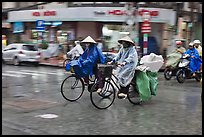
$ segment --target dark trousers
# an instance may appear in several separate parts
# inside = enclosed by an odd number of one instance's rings
[[[100,71],[96,71],[96,77],[99,82],[98,83],[97,87],[99,88],[103,88],[104,84],[105,83],[104,78],[101,72]],[[84,77],[84,79],[85,83],[89,84],[89,77]]]
[[[130,84],[125,87],[120,86],[120,93],[122,93],[127,94],[129,90],[130,86]]]

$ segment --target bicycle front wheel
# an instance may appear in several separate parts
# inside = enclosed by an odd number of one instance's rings
[[[65,68],[67,63],[71,61],[70,59],[65,59],[63,62],[63,68]]]
[[[115,93],[116,95],[114,87],[110,81],[106,80],[105,81],[104,87],[103,87],[101,92],[99,93],[95,92],[97,91],[97,86],[100,81],[97,81],[92,87],[90,91],[90,99],[92,103],[96,108],[101,109],[105,109],[111,106],[113,103],[115,99]]]
[[[61,93],[64,98],[69,101],[75,101],[79,99],[82,95],[84,91],[85,87],[84,83],[82,79],[77,77],[76,75],[70,75],[72,76],[67,76],[69,77],[65,78],[61,85]]]

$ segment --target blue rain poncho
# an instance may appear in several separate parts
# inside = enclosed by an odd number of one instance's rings
[[[189,54],[190,56],[194,56],[194,58],[191,57],[190,60],[189,68],[190,68],[193,74],[195,71],[199,71],[200,69],[201,64],[202,66],[202,61],[200,57],[199,58],[199,53],[198,52],[194,47],[193,49],[189,49],[185,52],[183,53],[185,54]]]
[[[78,60],[74,60],[72,61],[67,64],[66,65],[66,71],[70,71],[71,66],[73,68],[76,75],[80,77],[85,77],[90,75],[91,76],[96,73],[94,71],[94,67],[98,66],[97,65],[97,63],[99,63],[104,64],[106,59],[105,60],[105,56],[102,53],[96,46],[95,44],[86,49],[82,55]]]
[[[113,60],[114,62],[123,63],[121,62],[126,62],[126,65],[121,67],[117,67],[116,74],[117,78],[118,76],[118,81],[121,86],[125,87],[129,84],[130,84],[132,79],[133,79],[135,71],[135,69],[137,65],[138,61],[138,57],[137,52],[135,48],[135,47],[132,46],[128,48],[127,49],[122,47],[119,51],[119,52],[115,58]]]

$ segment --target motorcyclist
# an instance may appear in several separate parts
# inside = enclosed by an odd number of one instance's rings
[[[175,50],[174,50],[168,55],[167,56],[166,67],[172,67],[172,68],[176,67],[180,59],[180,58],[182,55],[186,50],[183,46],[182,48],[182,42],[180,41],[176,41],[176,46],[177,46]]]
[[[194,40],[194,43],[193,41],[195,49],[198,51],[199,55],[201,58],[202,60],[202,48],[200,44],[202,43],[198,40]]]
[[[197,50],[195,49],[192,43],[189,43],[189,48],[186,52],[185,51],[183,55],[188,54],[190,57],[190,61],[189,66],[190,70],[191,68],[192,76],[195,76],[195,72],[198,71],[200,71],[200,66],[202,65],[202,61]]]
[[[194,40],[194,43],[193,41],[195,49],[197,50],[202,61],[202,48],[200,44],[202,43],[198,40]],[[200,70],[202,73],[202,64]]]

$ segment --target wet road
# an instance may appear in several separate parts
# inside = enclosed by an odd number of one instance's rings
[[[63,69],[51,67],[43,67],[2,65],[2,134],[6,135],[10,134],[29,135],[88,135],[146,135],[202,135],[202,112],[201,91],[202,89],[200,83],[193,80],[186,80],[184,84],[180,84],[174,79],[168,81],[164,80],[162,71],[159,74],[159,83],[157,92],[157,96],[153,96],[151,101],[141,105],[137,106],[131,104],[126,100],[122,100],[116,99],[113,105],[109,108],[105,110],[99,110],[92,105],[90,101],[89,94],[86,89],[81,98],[76,102],[67,102],[62,96],[60,92],[60,85],[66,76]],[[50,118],[43,116],[45,114],[51,114],[48,116],[55,116],[57,117]]]

